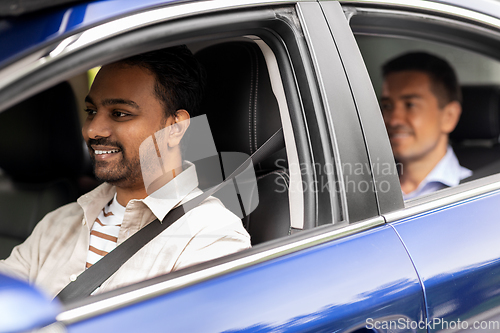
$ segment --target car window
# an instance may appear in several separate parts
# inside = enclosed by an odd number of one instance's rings
[[[449,143],[457,157],[460,165],[472,171],[472,177],[469,173],[461,182],[467,182],[498,173],[497,162],[500,156],[498,152],[498,117],[499,111],[496,103],[500,81],[500,64],[497,53],[488,49],[488,38],[495,38],[485,30],[481,31],[474,26],[460,26],[459,20],[446,20],[426,15],[427,21],[417,16],[410,10],[396,14],[388,10],[383,13],[361,9],[357,12],[345,7],[347,15],[355,14],[349,20],[379,101],[381,100],[383,83],[382,66],[393,58],[412,52],[425,52],[440,57],[449,63],[457,74],[462,98],[462,112],[457,126],[449,135]],[[387,17],[385,24],[381,21],[371,28],[367,24],[380,15]],[[402,164],[398,163],[400,175],[403,171]],[[404,21],[405,28],[397,30],[396,26],[401,27]],[[372,30],[378,30],[375,35]],[[447,189],[449,185],[442,188]]]
[[[16,216],[16,222],[4,220],[7,235],[10,223],[17,229],[10,234],[9,240],[19,242],[28,236],[34,226],[44,215],[61,206],[75,200],[102,183],[95,179],[85,143],[81,136],[81,127],[87,118],[85,102],[89,85],[88,73],[84,72],[46,90],[0,113],[5,135],[17,130],[20,143],[32,149],[23,152],[13,139],[9,143],[18,147],[9,151],[4,150],[4,155],[9,161],[2,164],[2,172],[6,198],[17,206],[30,195],[37,196],[40,192],[46,201],[23,202],[23,204],[32,204],[38,214],[31,214],[31,209],[27,210],[27,216]],[[231,153],[240,153],[247,158],[282,127],[279,105],[271,84],[265,58],[258,44],[253,40],[241,38],[241,40],[192,46],[198,59],[206,69],[206,90],[201,112],[208,120],[207,128],[193,119],[189,136],[190,145],[185,152],[187,158],[198,165],[199,189],[206,190],[223,180],[222,174],[229,175],[242,158],[231,158]],[[248,200],[248,214],[238,213],[246,228],[254,232],[253,245],[291,234],[289,193],[290,179],[287,154],[284,147],[272,158],[265,160],[256,166],[255,175],[263,188],[252,197],[242,198]],[[226,165],[220,166],[220,170],[210,170],[210,165],[201,160],[208,157],[203,154],[204,140],[213,140],[217,152],[221,153],[222,160],[227,159]],[[263,207],[268,199],[274,202],[275,220],[279,218],[283,223],[273,230],[268,220],[272,211],[259,209],[254,213],[260,217],[255,219],[250,213],[259,205],[259,197]],[[23,122],[27,132],[38,125],[42,119],[44,126],[30,137],[27,133],[21,134],[16,127]],[[71,128],[58,134],[49,134],[60,127]],[[34,160],[28,163],[20,158],[27,153]],[[61,135],[66,145],[55,143],[57,136]],[[224,204],[232,206],[235,198],[228,198]],[[296,225],[301,226],[300,215],[296,214]],[[48,200],[47,196],[52,194],[58,199]],[[222,198],[224,190],[214,194]],[[60,148],[49,147],[51,141]],[[10,252],[7,248],[3,258]],[[54,184],[61,181],[63,185]]]

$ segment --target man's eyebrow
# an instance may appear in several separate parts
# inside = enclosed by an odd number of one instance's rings
[[[406,94],[408,95],[404,95],[400,96],[400,99],[415,99],[413,98],[421,99],[422,97],[421,95],[417,94]]]
[[[112,99],[106,99],[102,101],[102,105],[105,106],[110,106],[114,105],[121,104],[127,105],[136,109],[140,109],[140,107],[133,101],[120,98],[116,98]],[[95,105],[95,104],[90,96],[86,96],[85,101],[86,102],[90,103]]]
[[[134,101],[130,100],[123,99],[119,98],[114,98],[116,99],[106,99],[102,101],[102,105],[105,106],[110,106],[118,104],[122,104],[127,105],[136,109],[139,109],[139,107]]]

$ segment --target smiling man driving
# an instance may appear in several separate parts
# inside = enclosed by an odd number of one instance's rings
[[[136,232],[156,219],[162,220],[170,210],[200,194],[195,166],[182,160],[181,141],[190,123],[190,117],[195,115],[200,103],[202,88],[202,69],[185,45],[138,55],[103,67],[99,72],[86,99],[87,117],[82,130],[94,168],[95,177],[105,182],[79,199],[50,213],[38,224],[29,238],[22,244],[14,248],[10,257],[0,263],[0,269],[12,272],[54,296],[87,268],[94,264]],[[250,247],[250,238],[238,217],[226,209],[217,198],[210,197],[201,204],[179,219],[135,254],[98,289],[98,293],[170,272],[188,266],[239,251]],[[150,195],[145,186],[141,166],[140,145],[149,137],[159,137],[159,132],[163,138],[166,157],[163,167],[171,175],[160,189],[167,197]]]
[[[448,137],[457,125],[461,112],[461,92],[454,70],[445,60],[430,54],[422,52],[416,52],[403,55],[389,61],[383,67],[383,74],[384,80],[381,101],[381,108],[394,156],[400,167],[399,175],[403,196],[405,200],[436,191],[443,188],[458,185],[461,180],[471,175],[471,171],[459,165],[458,161],[448,141]]]

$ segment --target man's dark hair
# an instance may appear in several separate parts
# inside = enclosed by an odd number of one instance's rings
[[[431,90],[436,97],[441,108],[453,101],[461,102],[462,99],[461,92],[457,77],[454,70],[448,62],[441,58],[425,52],[412,52],[397,57],[389,61],[382,66],[382,73],[385,79],[388,75],[395,72],[414,70],[426,73],[429,77],[431,81]]]
[[[139,66],[147,69],[156,77],[155,94],[165,107],[166,115],[168,117],[174,114],[178,109],[186,109],[192,118],[198,115],[203,93],[203,88],[205,80],[205,73],[203,68],[190,51],[185,45],[183,45],[147,52],[119,61],[131,66]]]

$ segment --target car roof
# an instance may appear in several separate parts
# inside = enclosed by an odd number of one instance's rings
[[[100,0],[93,1],[73,0],[7,0],[0,3],[0,46],[0,68],[21,58],[36,49],[59,39],[104,22],[133,13],[140,12],[148,9],[181,2],[191,2],[196,0]],[[468,9],[495,17],[500,18],[500,0],[494,0],[416,0],[417,1],[442,3]],[[355,0],[344,0],[344,3],[359,2]],[[404,5],[406,1],[402,0],[398,4]],[[407,3],[415,3],[415,0],[410,0]],[[379,1],[368,1],[376,4]],[[381,4],[386,1],[380,0]]]
[[[6,0],[7,7],[2,0],[0,15],[0,56],[0,67],[4,67],[8,63],[16,60],[36,48],[55,40],[118,17],[167,4],[188,2],[184,0],[122,0],[118,1],[106,0],[93,1],[71,0],[52,0],[48,1],[22,0]],[[44,2],[44,6],[40,6],[40,2]]]

